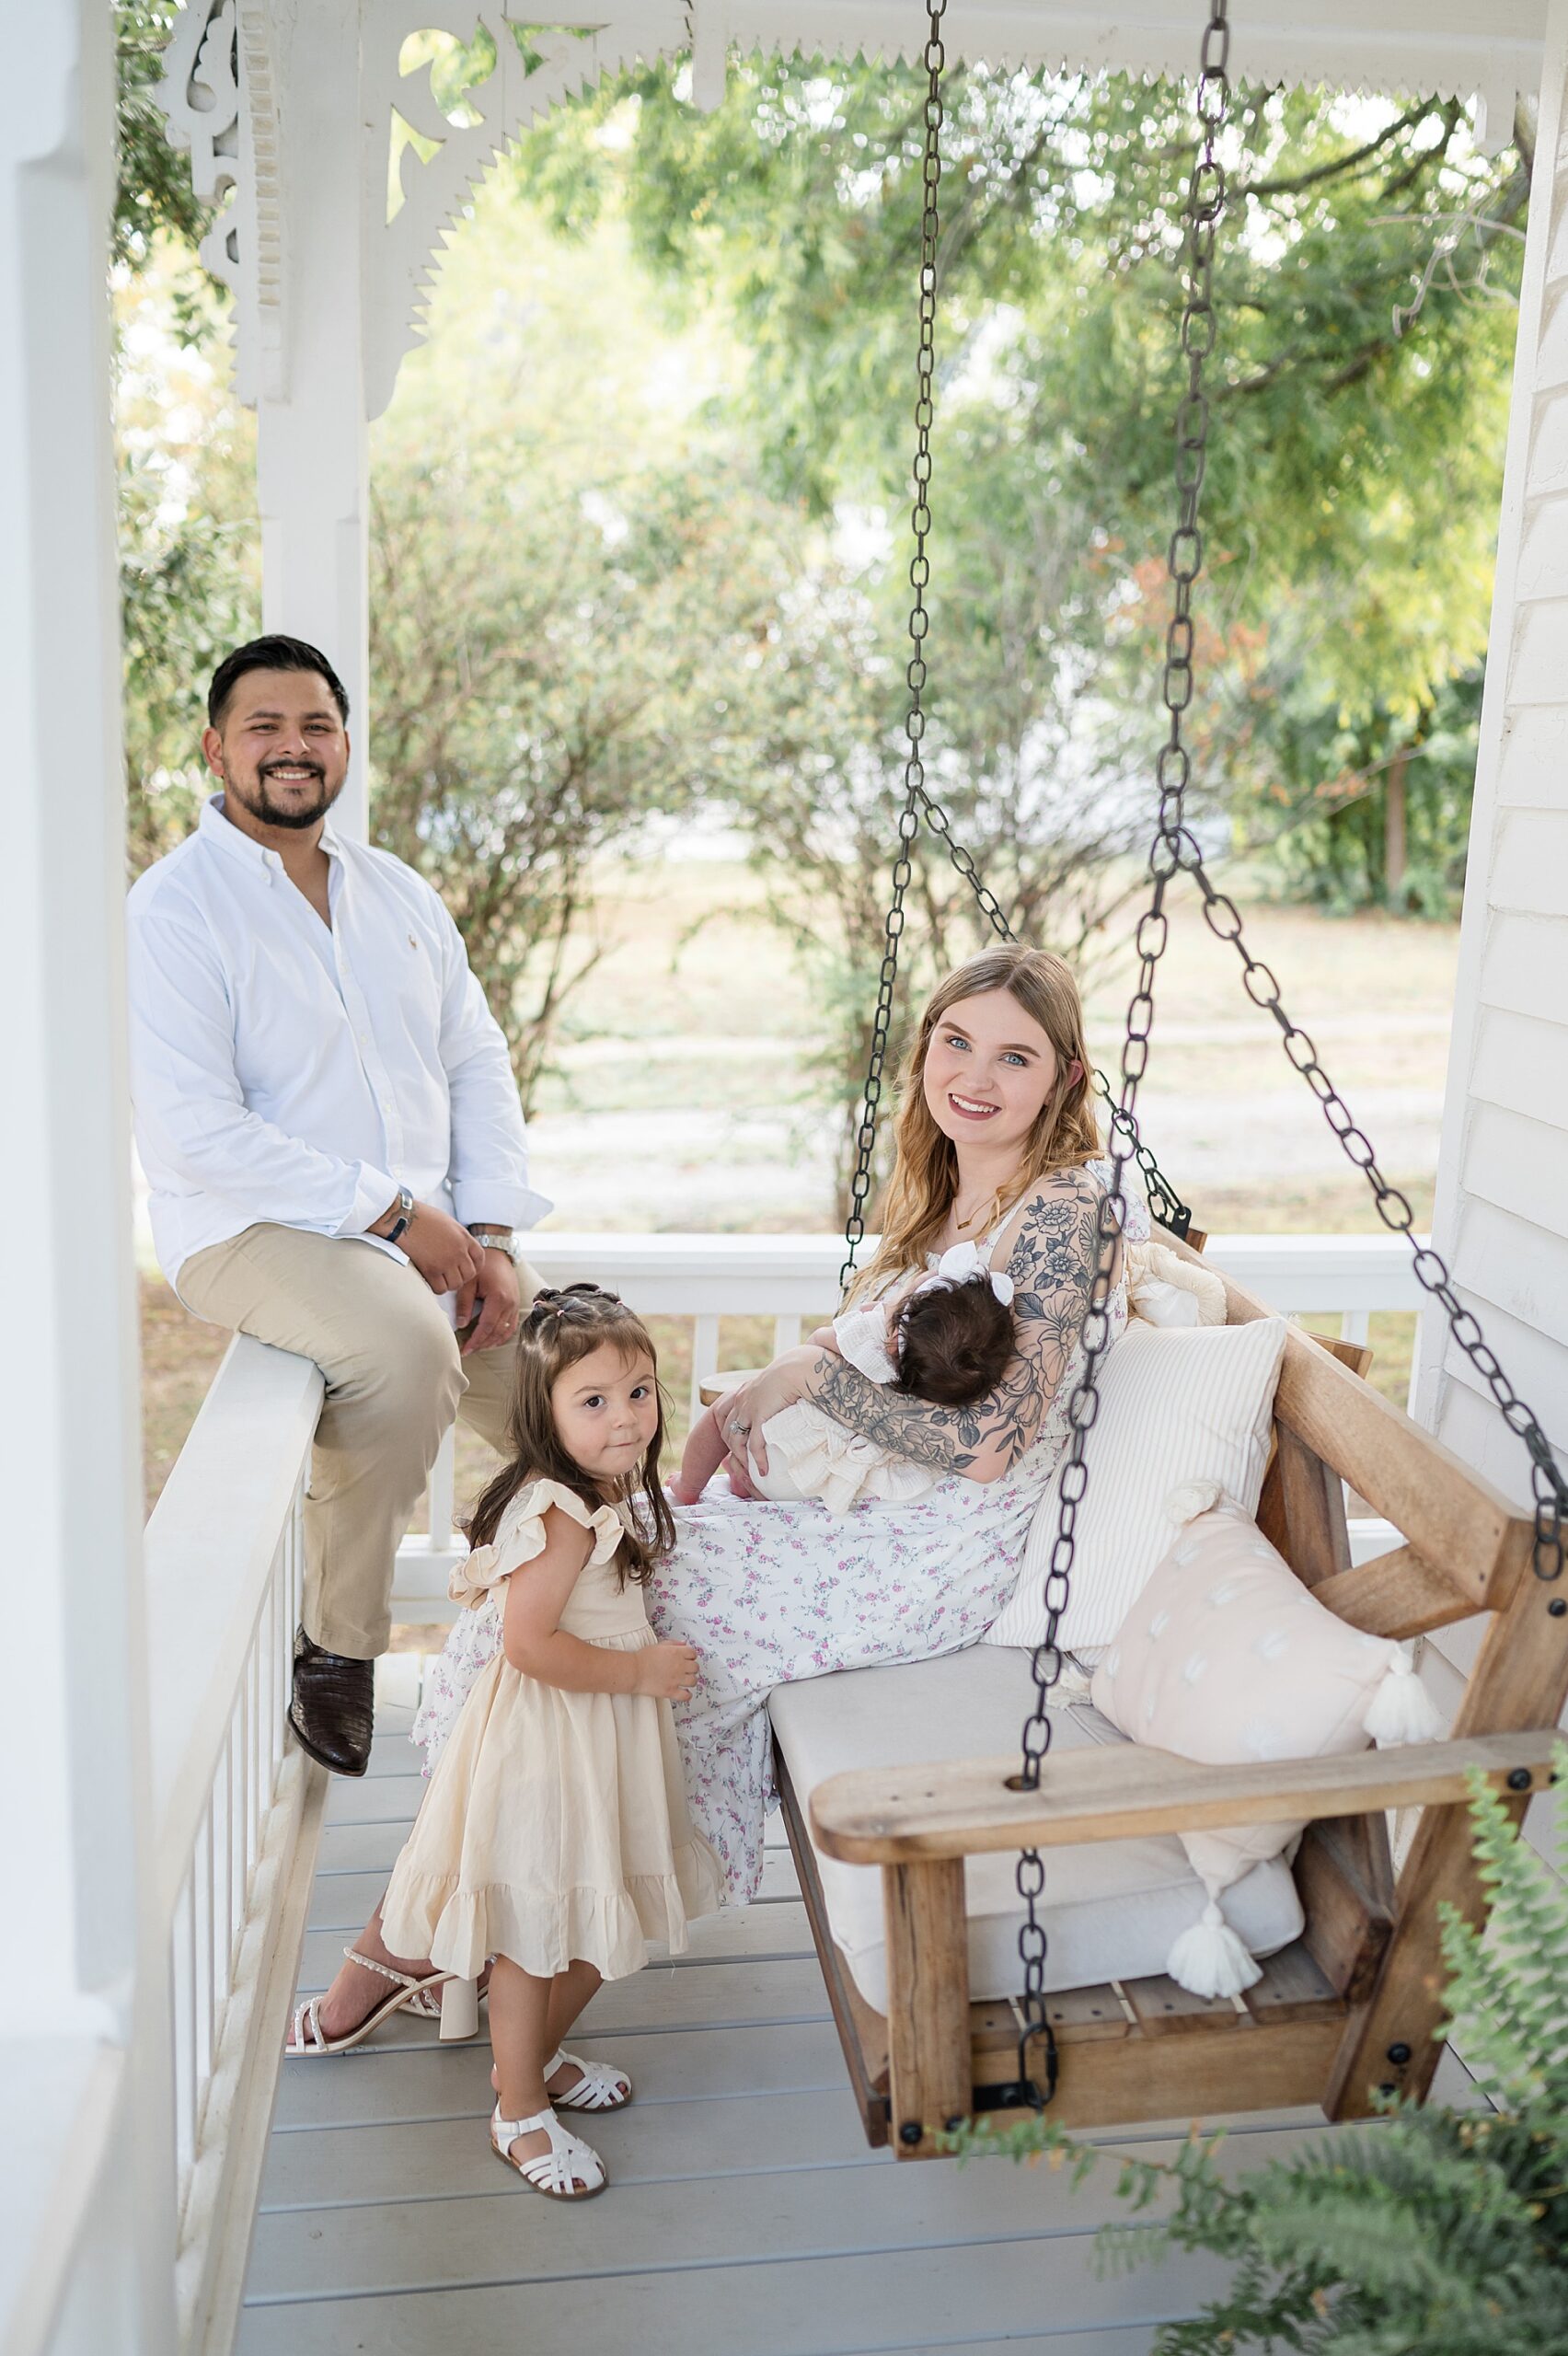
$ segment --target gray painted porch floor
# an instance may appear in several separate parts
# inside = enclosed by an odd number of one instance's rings
[[[573,2210],[541,2200],[502,2174],[487,2145],[489,2045],[438,2046],[434,2025],[395,2020],[367,2047],[335,2061],[283,2066],[237,2337],[236,2356],[905,2356],[960,2349],[976,2356],[1145,2356],[1159,2320],[1189,2314],[1221,2278],[1210,2261],[1170,2256],[1131,2271],[1097,2264],[1094,2229],[1118,2211],[1109,2165],[1075,2194],[1059,2177],[1003,2163],[899,2165],[864,2146],[787,1850],[776,1847],[759,1902],[697,1927],[689,1956],[603,1990],[573,2040],[631,2071],[639,2098],[625,2113],[586,2123],[613,2178],[605,2197]],[[300,1992],[320,1989],[378,1897],[422,1789],[406,1738],[409,1710],[383,1707],[370,1774],[330,1790],[302,1961]],[[1228,2147],[1235,2165],[1260,2161],[1324,2130],[1316,2113],[1281,2112],[1243,2121]],[[1099,2141],[1154,2156],[1185,2134],[1175,2128],[1110,2131]]]

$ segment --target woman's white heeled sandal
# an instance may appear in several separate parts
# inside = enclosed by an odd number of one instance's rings
[[[601,2112],[619,2109],[631,2100],[633,2089],[628,2074],[609,2065],[587,2061],[562,2049],[545,2063],[543,2073],[547,2083],[564,2066],[573,2066],[582,2073],[578,2083],[563,2093],[551,2095],[554,2108],[582,2112]]]
[[[348,2051],[366,2040],[384,2021],[417,1999],[435,2001],[436,1993],[453,1976],[441,1970],[421,1978],[401,1972],[364,1955],[352,1946],[342,1950],[345,1959],[393,1983],[393,1992],[353,2029],[338,2038],[326,2038],[319,2022],[320,1996],[313,1997],[294,2009],[284,2058],[323,2056]]]
[[[553,2107],[518,2120],[502,2119],[499,2101],[490,2121],[490,2140],[494,2154],[538,2192],[559,2200],[579,2200],[595,2197],[607,2184],[607,2174],[597,2152],[559,2125]],[[530,2159],[513,2159],[509,2146],[522,2135],[541,2131],[548,2135],[550,2150]]]

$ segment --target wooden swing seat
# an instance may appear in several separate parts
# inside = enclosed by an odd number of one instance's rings
[[[1447,1900],[1479,1923],[1486,1903],[1471,1858],[1465,1774],[1479,1768],[1516,1816],[1549,1781],[1555,1726],[1568,1693],[1568,1615],[1531,1569],[1532,1523],[1364,1381],[1366,1352],[1289,1333],[1274,1408],[1274,1446],[1258,1514],[1265,1532],[1316,1598],[1354,1628],[1405,1639],[1482,1612],[1490,1622],[1447,1741],[1320,1760],[1206,1767],[1132,1743],[1052,1751],[1035,1793],[1009,1790],[1013,1754],[837,1773],[797,1796],[782,1744],[776,1744],[779,1792],[807,1910],[867,2137],[910,2159],[938,2155],[942,2131],[969,2116],[1021,2117],[1031,2108],[1019,2080],[1019,2021],[1009,2000],[972,2002],[964,1858],[1034,1846],[1045,1853],[1049,1929],[1051,1849],[1251,1821],[1309,1821],[1293,1868],[1304,1926],[1240,2000],[1204,2001],[1158,1973],[1047,1995],[1060,2073],[1049,2114],[1072,2128],[1316,2104],[1332,2119],[1368,2115],[1378,2088],[1421,2098],[1435,2068],[1442,1999],[1439,1906]],[[821,1870],[822,1859],[881,1869],[885,1925],[887,2013],[868,2004],[836,1938]],[[1406,1543],[1353,1568],[1343,1512],[1346,1484],[1400,1531]],[[1388,1811],[1423,1810],[1397,1877],[1389,1861]],[[1270,1313],[1252,1296],[1226,1279],[1228,1323]],[[974,1727],[975,1748],[996,1748],[995,1717]],[[823,1695],[849,1678],[816,1680]],[[1030,2073],[1044,2068],[1036,2040]]]

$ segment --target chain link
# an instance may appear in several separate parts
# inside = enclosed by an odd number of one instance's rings
[[[927,76],[922,166],[923,200],[920,256],[915,454],[911,518],[914,544],[909,571],[912,601],[908,627],[911,651],[905,671],[909,698],[905,724],[908,743],[903,803],[897,823],[900,849],[894,867],[869,1061],[856,1141],[857,1150],[846,1230],[847,1256],[840,1271],[841,1286],[847,1287],[854,1274],[856,1254],[865,1234],[865,1219],[908,886],[912,876],[910,848],[918,829],[926,791],[921,746],[925,733],[924,695],[928,675],[925,650],[929,619],[924,595],[931,576],[927,545],[932,522],[929,502],[940,217],[940,133],[943,118],[942,78],[945,58],[940,29],[948,0],[929,0],[923,62]]]

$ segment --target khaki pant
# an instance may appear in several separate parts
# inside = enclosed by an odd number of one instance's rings
[[[420,1499],[440,1444],[457,1413],[496,1449],[505,1451],[516,1359],[513,1342],[463,1357],[442,1303],[413,1267],[362,1242],[262,1223],[192,1256],[179,1270],[179,1295],[200,1317],[317,1361],[326,1380],[304,1516],[306,1554],[303,1618],[306,1634],[329,1651],[362,1659],[380,1654],[389,1642],[391,1590],[397,1548]],[[518,1271],[525,1305],[541,1281],[525,1264]]]

